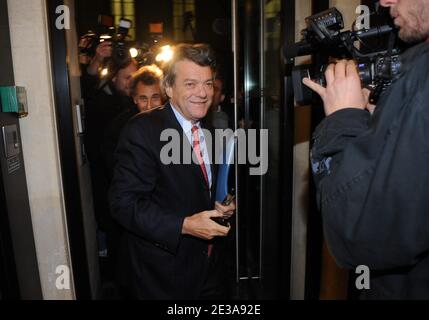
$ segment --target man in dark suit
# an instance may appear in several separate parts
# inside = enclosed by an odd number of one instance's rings
[[[209,47],[205,45],[186,45],[177,46],[173,58],[165,68],[163,84],[170,101],[164,107],[136,116],[124,129],[116,153],[117,160],[110,192],[111,214],[126,230],[121,241],[123,258],[123,271],[128,275],[127,286],[129,297],[148,299],[199,299],[222,298],[224,293],[224,272],[220,237],[225,237],[231,227],[218,224],[210,218],[231,216],[235,208],[234,202],[227,206],[215,203],[213,199],[216,186],[216,167],[209,162],[210,148],[202,129],[206,127],[202,120],[205,116],[212,102],[215,61]],[[197,161],[177,164],[164,164],[162,157],[163,147],[170,142],[161,141],[161,134],[166,129],[174,129],[180,136],[180,148],[183,153],[187,151],[182,146],[187,145]]]

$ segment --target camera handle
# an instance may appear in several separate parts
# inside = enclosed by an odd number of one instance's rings
[[[391,54],[393,49],[396,38],[396,33],[392,32],[394,28],[388,25],[380,26],[365,30],[362,30],[354,32],[348,31],[341,33],[340,38],[344,45],[354,58],[374,58],[380,55]],[[354,42],[357,40],[362,42],[362,39],[369,38],[376,36],[381,36],[390,32],[389,41],[389,45],[387,51],[378,52],[374,53],[364,54],[358,49],[354,46]]]

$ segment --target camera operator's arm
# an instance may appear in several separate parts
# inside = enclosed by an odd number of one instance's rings
[[[99,67],[103,63],[104,59],[110,57],[112,54],[112,43],[109,41],[105,41],[101,43],[97,46],[97,47],[95,55],[92,59],[87,69],[88,74],[93,76],[97,75]]]

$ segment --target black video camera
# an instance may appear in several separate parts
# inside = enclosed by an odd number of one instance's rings
[[[344,27],[342,14],[335,8],[330,9],[306,18],[307,29],[302,30],[303,40],[289,47],[285,47],[283,51],[285,58],[289,60],[301,56],[317,53],[335,58],[354,59],[357,63],[359,73],[363,86],[371,90],[370,103],[376,103],[380,96],[399,74],[401,65],[399,55],[399,49],[395,47],[397,36],[394,28],[390,25],[384,25],[365,30],[340,32]],[[328,65],[305,65],[296,67],[292,70],[292,79],[296,103],[300,105],[311,104],[313,92],[302,83],[302,78],[307,77],[325,87],[326,83],[324,73]],[[364,40],[383,37],[389,35],[387,43],[382,49],[369,46]],[[362,45],[359,50],[355,45],[356,41]]]
[[[117,31],[114,26],[114,21],[112,16],[100,15],[99,18],[99,23],[98,32],[88,31],[85,35],[81,37],[79,47],[79,54],[86,54],[92,57],[95,53],[97,46],[104,41],[112,41],[112,51],[111,62],[118,70],[125,66],[130,62],[131,58],[129,51],[126,45],[126,41],[132,22],[127,19],[121,19]]]

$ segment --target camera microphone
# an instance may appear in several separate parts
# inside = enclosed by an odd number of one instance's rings
[[[376,27],[369,29],[365,30],[361,30],[353,32],[353,35],[357,38],[361,39],[370,38],[376,36],[381,36],[385,34],[389,33],[395,29],[392,26],[388,25],[381,25],[383,26]]]

